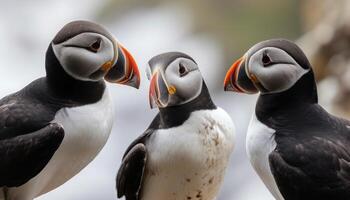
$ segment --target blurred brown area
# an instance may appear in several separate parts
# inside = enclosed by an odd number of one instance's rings
[[[293,39],[297,38],[300,33],[299,14],[299,1],[288,1],[278,2],[274,0],[266,0],[262,1],[250,0],[219,0],[215,1],[207,0],[180,0],[175,3],[190,10],[195,22],[193,26],[193,32],[207,32],[212,34],[225,46],[228,55],[243,53],[245,48],[251,43],[261,40],[273,37],[285,37]],[[100,17],[112,20],[118,15],[122,15],[129,11],[138,7],[152,7],[161,4],[174,3],[174,1],[168,0],[151,0],[145,1],[131,0],[127,1],[123,0],[110,0],[100,14]]]
[[[301,33],[300,25],[299,7],[299,1],[286,1],[266,0],[262,1],[252,0],[219,0],[215,1],[207,0],[179,0],[175,2],[170,0],[151,0],[147,1],[131,0],[127,1],[121,0],[110,0],[103,10],[100,14],[101,18],[106,21],[112,21],[115,17],[138,7],[152,7],[164,4],[175,4],[189,10],[193,18],[194,22],[192,28],[193,34],[204,32],[212,35],[217,42],[222,46],[224,54],[224,63],[226,63],[226,68],[220,66],[221,74],[223,76],[232,63],[231,62],[243,54],[250,46],[259,41],[271,38],[281,37],[296,40]],[[216,86],[221,88],[221,83]],[[180,26],[175,28],[181,29]]]
[[[180,0],[175,2],[170,0],[150,0],[146,1],[132,0],[109,0],[98,16],[106,21],[111,21],[116,17],[136,8],[153,7],[165,4],[175,4],[189,10],[192,16],[194,21],[192,29],[193,34],[205,32],[212,35],[222,47],[224,54],[224,63],[228,66],[220,68],[222,77],[233,60],[241,56],[250,46],[259,41],[271,38],[286,38],[297,41],[309,58],[314,68],[318,82],[328,79],[334,79],[336,84],[336,95],[332,100],[332,111],[350,118],[350,71],[348,65],[350,65],[350,1],[346,0],[302,0],[284,1],[266,0],[262,1],[252,0],[219,0],[215,1],[205,0]],[[216,87],[221,87],[220,83]]]
[[[350,1],[346,0],[333,1],[329,0],[308,0],[301,4],[302,24],[306,33],[298,40],[299,45],[304,49],[312,64],[315,70],[316,75],[318,82],[327,81],[335,85],[329,88],[325,87],[325,91],[321,91],[322,93],[333,92],[336,94],[331,100],[331,106],[332,112],[346,117],[350,117],[350,32]],[[330,88],[335,88],[337,91],[329,91]]]

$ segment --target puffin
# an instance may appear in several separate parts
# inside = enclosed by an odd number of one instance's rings
[[[74,21],[67,24],[61,29],[50,43],[46,53],[45,67],[46,71],[46,76],[35,80],[19,91],[0,99],[0,200],[31,200],[56,188],[63,184],[79,172],[95,158],[105,144],[110,134],[113,122],[113,103],[105,81],[122,84],[138,88],[140,83],[140,75],[135,61],[130,53],[101,25],[87,21]]]
[[[254,113],[247,130],[246,149],[248,156],[253,167],[275,199],[280,200],[284,199],[289,200],[327,200],[331,199],[342,200],[350,199],[350,121],[340,118],[329,113],[318,104],[317,89],[313,69],[303,51],[294,43],[285,39],[272,39],[255,44],[247,51],[244,56],[236,61],[228,71],[224,80],[224,90],[252,94],[259,93]]]
[[[226,169],[229,163],[229,159],[234,147],[235,139],[235,127],[230,117],[225,111],[214,104],[195,60],[188,55],[180,52],[167,52],[153,57],[148,63],[147,76],[150,80],[149,98],[151,108],[158,107],[159,111],[145,132],[131,143],[124,155],[116,179],[118,198],[125,196],[125,200],[213,200],[218,194],[223,181]]]

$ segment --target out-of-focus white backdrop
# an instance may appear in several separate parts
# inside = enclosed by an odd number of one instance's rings
[[[75,200],[116,199],[115,182],[115,177],[124,151],[130,142],[144,131],[158,111],[149,109],[148,94],[148,81],[144,73],[147,62],[152,56],[167,51],[182,51],[192,56],[198,63],[216,104],[226,110],[232,116],[237,128],[237,144],[218,200],[270,200],[272,197],[257,176],[249,164],[245,151],[245,133],[252,113],[254,109],[256,96],[239,95],[232,93],[224,93],[221,85],[223,80],[224,72],[230,65],[228,58],[233,60],[240,55],[227,56],[228,52],[242,52],[242,46],[248,48],[248,45],[242,45],[230,51],[217,39],[224,35],[216,35],[202,30],[193,14],[193,10],[184,3],[155,3],[150,6],[123,6],[129,10],[123,10],[122,14],[115,13],[105,7],[111,4],[111,0],[40,0],[32,1],[16,0],[10,1],[0,0],[0,98],[20,89],[35,79],[45,75],[44,64],[45,52],[51,40],[63,25],[73,20],[82,19],[95,21],[104,25],[131,51],[139,65],[142,77],[140,90],[118,85],[108,85],[114,99],[116,116],[113,131],[109,140],[105,147],[93,162],[88,165],[84,170],[59,188],[38,198],[38,200]],[[231,37],[238,43],[248,40],[243,36],[238,38]],[[259,34],[259,28],[267,28],[255,23],[255,34]],[[109,13],[106,18],[103,13],[106,9]],[[279,31],[275,37],[282,36]],[[249,15],[241,14],[249,19]],[[222,25],[223,29],[230,28]],[[209,20],[213,16],[207,16]]]

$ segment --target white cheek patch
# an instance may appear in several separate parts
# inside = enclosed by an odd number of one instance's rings
[[[185,75],[181,77],[179,74],[178,65],[179,67],[179,61],[185,62],[185,59],[181,58],[177,59],[169,65],[168,66],[164,74],[166,79],[169,86],[175,86],[176,90],[176,92],[174,95],[170,96],[170,103],[179,104],[184,104],[191,101],[197,97],[200,93],[202,91],[202,87],[203,79],[201,74],[198,68],[191,67],[190,65],[187,65],[188,73]],[[180,100],[181,102],[178,101]]]
[[[287,90],[294,86],[295,83],[304,75],[310,71],[310,69],[304,69],[286,52],[284,50],[273,47],[268,47],[260,50],[251,56],[247,65],[248,69],[246,69],[249,74],[253,74],[257,78],[259,82],[267,91],[259,91],[263,94],[279,93]],[[262,59],[265,52],[271,59],[274,64],[263,66]]]
[[[52,43],[53,50],[56,57],[63,68],[67,74],[78,80],[88,81],[92,81],[89,76],[100,69],[103,64],[109,61],[113,60],[114,55],[114,51],[113,44],[109,39],[101,35],[94,33],[83,33],[72,38],[62,43],[56,45]],[[87,47],[94,42],[97,38],[101,38],[102,40],[100,49],[95,53],[85,49]]]
[[[265,70],[261,70],[261,72],[256,76],[260,78],[259,79],[259,80],[264,87],[269,92],[264,92],[267,93],[277,93],[285,91],[289,89],[305,74],[309,72],[309,69],[305,69],[297,65],[289,64],[277,64],[270,67],[265,68]]]
[[[87,52],[83,52],[82,49],[74,48],[66,48],[61,45],[53,45],[54,52],[58,61],[66,73],[75,79],[85,81],[89,81],[89,75],[93,73],[93,71],[96,71],[94,66],[98,66],[96,64],[98,60],[99,59],[92,59],[94,58],[86,59],[88,57],[92,57],[92,55],[87,55]],[[85,62],[89,60],[94,61],[92,62]]]
[[[184,77],[178,81],[175,85],[178,89],[180,93],[181,96],[189,102],[190,101],[197,97],[200,93],[202,89],[202,77],[199,71],[192,71],[194,72],[190,72],[186,77]]]

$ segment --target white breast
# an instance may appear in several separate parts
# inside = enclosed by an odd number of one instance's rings
[[[275,143],[274,136],[275,130],[268,127],[257,119],[256,115],[254,114],[249,125],[248,130],[246,141],[246,149],[251,163],[255,170],[269,190],[277,200],[282,200],[284,199],[281,194],[277,186],[274,178],[271,172],[269,164],[269,154],[274,150],[276,146],[276,141]]]
[[[64,108],[58,111],[53,122],[61,124],[65,131],[65,136],[62,143],[52,158],[44,169],[35,177],[25,184],[18,188],[10,188],[9,195],[14,197],[14,199],[31,199],[41,194],[43,194],[52,190],[64,183],[74,176],[93,160],[105,144],[110,134],[113,122],[113,108],[109,92],[106,87],[106,90],[102,98],[99,102],[79,107],[69,108]]]
[[[228,164],[230,155],[233,150],[235,137],[234,136],[234,125],[231,119],[224,110],[219,108],[215,110],[206,110],[193,112],[190,117],[183,125],[169,129],[160,130],[152,134],[151,139],[147,142],[148,158],[142,193],[142,200],[186,200],[190,199],[213,200],[218,193],[223,180],[225,171]]]

